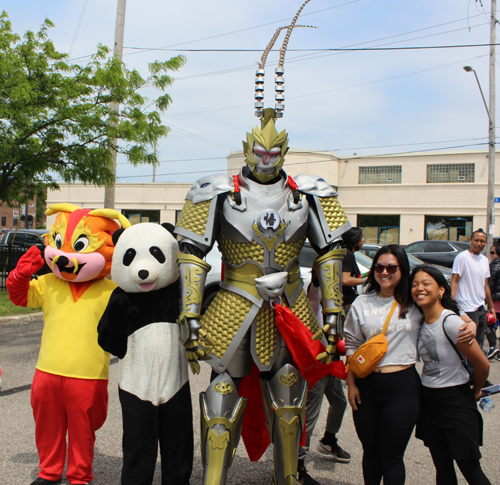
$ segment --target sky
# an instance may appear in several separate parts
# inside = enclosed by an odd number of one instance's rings
[[[285,61],[285,110],[283,119],[277,121],[277,130],[287,129],[291,149],[332,150],[338,156],[386,154],[427,150],[452,150],[487,149],[488,118],[474,74],[465,72],[462,66],[469,65],[475,69],[487,100],[489,90],[488,67],[490,34],[489,22],[491,3],[487,0],[421,0],[417,1],[371,0],[309,0],[297,22],[318,28],[297,28],[292,32]],[[226,170],[226,156],[232,151],[241,149],[245,133],[259,123],[253,109],[256,64],[277,28],[287,26],[304,0],[182,0],[127,0],[123,60],[129,69],[136,69],[146,77],[148,63],[181,54],[187,57],[186,65],[173,75],[175,82],[167,90],[174,102],[161,119],[172,130],[158,145],[160,164],[156,170],[156,182],[193,182],[199,177]],[[14,32],[37,31],[46,17],[56,25],[48,33],[57,50],[68,53],[70,58],[84,63],[100,44],[113,48],[117,0],[1,0],[0,9],[7,12]],[[133,167],[119,157],[117,169],[117,182],[153,182],[152,166]],[[268,59],[266,67],[265,107],[274,107],[274,73],[283,39],[282,33]],[[364,48],[356,51],[330,51],[341,48]],[[401,49],[405,47],[428,47],[424,49]],[[154,98],[155,92],[143,93]]]

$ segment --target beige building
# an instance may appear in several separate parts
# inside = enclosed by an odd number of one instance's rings
[[[334,152],[324,152],[305,150],[289,150],[284,168],[292,177],[300,173],[307,173],[320,175],[338,190],[340,201],[351,223],[364,229],[367,242],[384,244],[393,242],[405,244],[424,239],[465,240],[473,228],[486,227],[486,218],[488,155],[486,150],[455,152],[437,152],[407,153],[398,155],[362,157],[355,156],[339,158]],[[168,183],[125,183],[116,185],[115,208],[120,210],[133,221],[175,222],[177,213],[182,209],[184,197],[192,184]],[[47,203],[68,202],[86,208],[103,207],[104,189],[74,184],[61,184],[61,191],[49,191]],[[228,155],[228,174],[236,174],[244,162],[244,157],[241,150]],[[498,225],[494,235],[499,236]]]

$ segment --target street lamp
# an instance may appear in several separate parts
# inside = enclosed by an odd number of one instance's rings
[[[464,66],[463,69],[467,72],[473,72],[477,82],[489,120],[489,144],[488,179],[487,202],[487,247],[490,248],[492,246],[495,222],[494,204],[495,170],[495,133],[494,112],[494,106],[491,102],[492,110],[489,110],[476,71],[470,66]]]

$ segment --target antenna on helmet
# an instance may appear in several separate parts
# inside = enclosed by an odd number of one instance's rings
[[[255,97],[256,101],[254,105],[255,109],[255,115],[260,118],[263,116],[264,105],[263,101],[264,97],[264,86],[265,66],[269,53],[274,46],[282,30],[287,29],[283,43],[280,52],[280,58],[276,69],[275,88],[276,93],[275,98],[276,102],[275,107],[275,118],[279,118],[283,117],[283,112],[285,108],[284,103],[284,64],[286,51],[291,34],[293,29],[301,27],[308,28],[317,28],[317,27],[306,25],[295,25],[301,12],[305,6],[311,0],[306,0],[299,9],[289,26],[281,27],[277,29],[265,50],[258,65],[255,82]]]

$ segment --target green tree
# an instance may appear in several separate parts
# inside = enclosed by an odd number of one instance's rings
[[[10,205],[28,201],[41,187],[58,188],[56,180],[61,179],[68,183],[77,181],[102,186],[114,183],[110,150],[113,146],[133,165],[158,163],[154,147],[160,138],[167,135],[169,128],[161,124],[160,113],[167,109],[172,100],[164,90],[174,82],[167,72],[177,70],[186,62],[183,56],[174,57],[164,62],[156,61],[149,65],[149,74],[145,79],[135,70],[129,70],[116,58],[110,57],[108,48],[99,45],[97,52],[86,65],[70,64],[66,54],[57,52],[47,33],[52,24],[47,18],[37,34],[28,30],[22,38],[13,32],[5,10],[0,16],[0,199]],[[153,87],[162,93],[155,99],[148,99],[139,93],[142,89]],[[111,111],[110,102],[120,103],[120,112]]]

